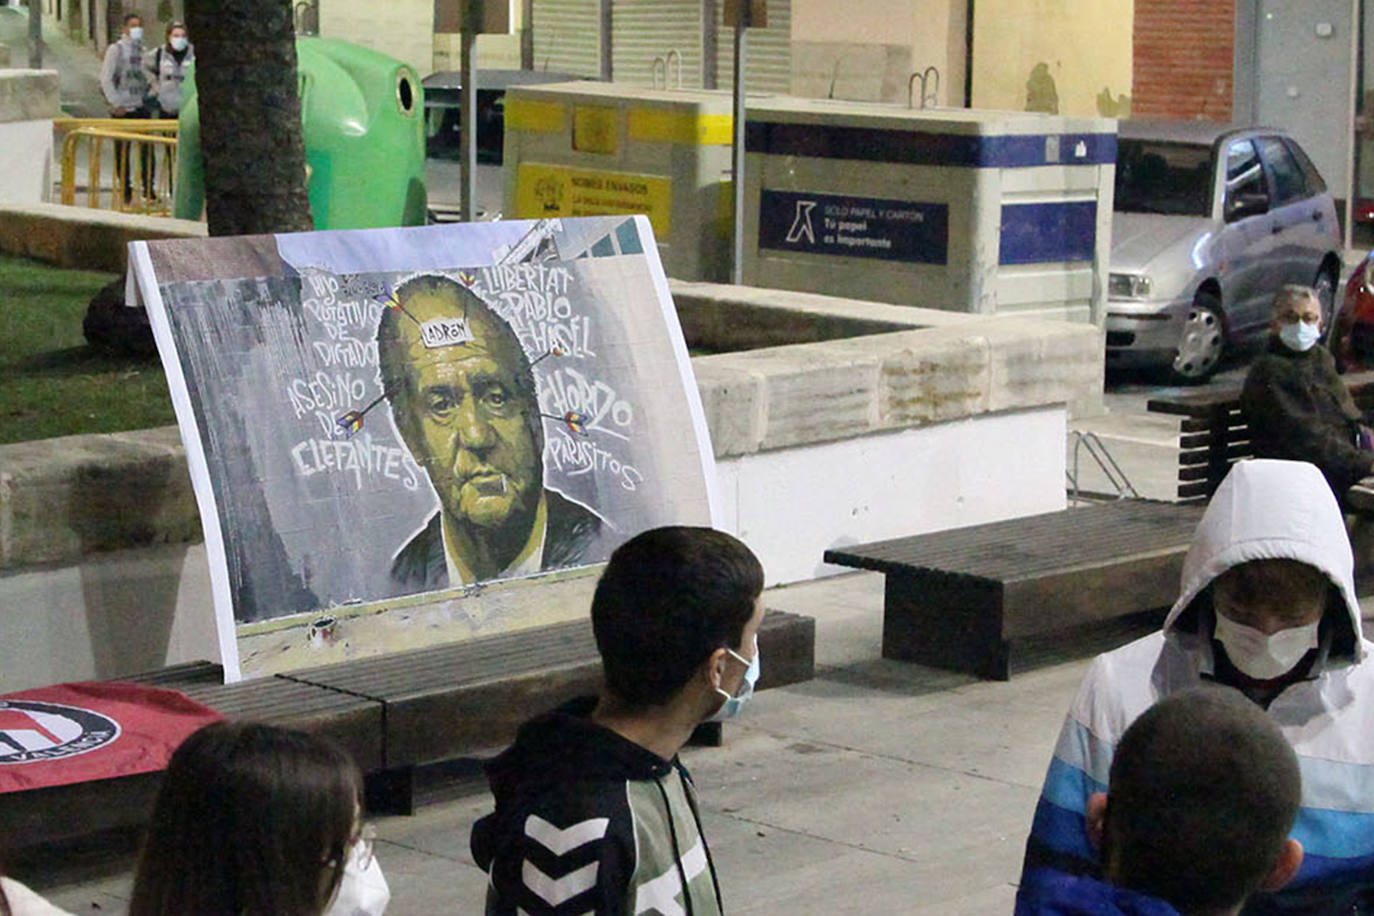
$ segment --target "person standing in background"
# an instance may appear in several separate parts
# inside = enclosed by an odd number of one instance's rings
[[[189,41],[187,28],[183,22],[173,21],[166,27],[164,44],[158,47],[153,53],[144,55],[144,72],[149,88],[154,117],[178,119],[182,102],[183,86],[189,66],[194,59],[194,47]],[[168,171],[168,188],[171,189],[171,177],[174,173],[174,148],[162,147],[165,152],[164,166]]]
[[[182,89],[188,67],[194,58],[194,49],[188,38],[187,28],[183,23],[175,21],[166,26],[165,42],[151,54],[144,56],[143,68],[150,95],[155,104],[161,118],[177,118],[181,109]]]
[[[148,83],[143,67],[143,31],[140,15],[130,12],[124,18],[121,38],[106,49],[100,77],[101,88],[112,118],[147,119],[152,117]],[[129,202],[131,195],[131,168],[126,161],[129,150],[129,141],[115,142],[116,174],[123,174],[124,202]],[[145,195],[150,194],[152,182],[151,162],[145,151],[142,161],[142,179]]]

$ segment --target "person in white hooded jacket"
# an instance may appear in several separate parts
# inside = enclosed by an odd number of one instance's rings
[[[1374,913],[1374,673],[1354,591],[1352,553],[1341,513],[1320,471],[1304,462],[1257,459],[1237,464],[1212,498],[1184,562],[1180,595],[1160,631],[1097,657],[1086,674],[1057,742],[1028,839],[1021,883],[1027,889],[1066,873],[1099,874],[1085,819],[1090,795],[1105,790],[1114,749],[1130,723],[1161,698],[1209,682],[1232,686],[1266,709],[1294,749],[1302,772],[1302,806],[1292,834],[1306,853],[1299,873],[1280,893],[1259,893],[1247,903],[1244,914]]]

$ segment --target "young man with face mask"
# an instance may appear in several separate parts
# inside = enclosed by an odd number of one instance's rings
[[[578,699],[522,725],[515,743],[486,767],[497,809],[473,825],[471,844],[475,862],[490,874],[485,912],[494,916],[584,914],[685,913],[689,916],[718,916],[722,911],[719,885],[702,827],[692,781],[676,755],[700,722],[734,717],[752,693],[760,668],[757,635],[763,617],[761,565],[749,549],[732,536],[706,528],[666,527],[643,532],[612,553],[593,600],[591,618],[605,678],[600,696]]]
[[[1208,683],[1236,691],[1267,711],[1296,753],[1303,771],[1302,804],[1292,835],[1306,850],[1302,868],[1282,892],[1257,894],[1245,905],[1244,914],[1316,914],[1362,912],[1374,899],[1374,794],[1366,788],[1374,779],[1374,662],[1370,662],[1354,591],[1351,550],[1340,510],[1319,471],[1308,463],[1257,459],[1238,463],[1212,498],[1184,562],[1181,594],[1160,631],[1096,658],[1086,675],[1060,734],[1028,839],[1022,884],[1032,884],[1056,873],[1098,875],[1087,824],[1090,796],[1105,789],[1114,754],[1125,729],[1158,699]]]
[[[1251,434],[1255,456],[1312,462],[1321,470],[1342,505],[1349,489],[1374,472],[1374,453],[1369,442],[1361,442],[1364,417],[1352,400],[1328,350],[1318,344],[1323,329],[1320,304],[1313,289],[1288,284],[1280,289],[1274,300],[1272,330],[1267,351],[1251,364],[1244,385],[1240,404]]]
[[[130,13],[124,16],[121,37],[107,46],[100,75],[100,86],[112,118],[147,119],[153,116],[149,86],[143,64],[144,52],[142,19],[137,13]],[[131,198],[131,191],[133,166],[126,163],[130,145],[128,141],[117,141],[115,145],[116,170],[124,175],[124,196],[126,204]],[[145,196],[150,196],[152,191],[152,160],[145,149],[140,164],[142,188]]]

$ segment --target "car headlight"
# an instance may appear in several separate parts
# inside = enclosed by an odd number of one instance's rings
[[[1109,297],[1119,299],[1145,299],[1149,297],[1152,287],[1150,277],[1143,275],[1110,273],[1108,287]]]
[[[1364,292],[1367,295],[1374,296],[1374,271],[1370,271],[1370,264],[1367,259],[1359,268],[1362,275],[1362,280],[1361,284]]]

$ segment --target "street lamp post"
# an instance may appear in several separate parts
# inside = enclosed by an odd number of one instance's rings
[[[42,69],[42,0],[29,0],[28,31],[28,65],[30,69]]]

